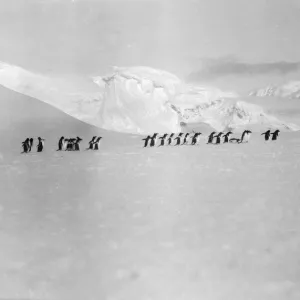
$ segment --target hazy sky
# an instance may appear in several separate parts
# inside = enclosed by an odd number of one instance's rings
[[[21,66],[29,70],[52,74],[69,74],[100,75],[114,65],[124,66],[137,65],[145,65],[165,69],[183,76],[200,71],[207,65],[207,61],[214,61],[221,64],[230,58],[234,72],[237,61],[247,64],[275,64],[278,72],[278,62],[300,62],[300,0],[106,0],[0,0],[0,60]]]

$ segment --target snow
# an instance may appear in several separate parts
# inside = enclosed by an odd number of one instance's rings
[[[0,162],[0,297],[9,299],[77,299],[132,300],[195,300],[252,299],[265,300],[300,299],[299,278],[300,215],[299,192],[300,134],[296,132],[284,132],[276,143],[265,143],[259,134],[253,134],[249,144],[210,146],[203,142],[197,147],[186,146],[178,147],[142,148],[141,136],[106,131],[81,122],[38,100],[1,88],[0,146],[3,158]],[[83,139],[82,149],[93,135],[104,136],[100,152],[56,152],[57,142],[61,135],[69,136],[80,135]],[[21,155],[20,142],[28,136],[41,136],[47,140],[45,152]]]
[[[280,85],[270,85],[266,87],[251,91],[248,96],[267,97],[280,97],[285,98],[296,99],[300,98],[300,81],[297,81],[293,80],[295,81],[290,81]]]
[[[174,75],[167,72],[146,67],[137,67],[119,68],[115,67],[112,74],[103,78],[102,83],[99,77],[95,78],[94,82],[103,86],[105,82],[105,91],[99,112],[99,121],[96,126],[110,130],[121,132],[144,134],[150,134],[154,132],[179,132],[183,129],[179,125],[183,122],[193,129],[205,124],[211,128],[220,131],[230,129],[244,130],[246,128],[254,130],[263,130],[267,128],[278,128],[282,130],[299,130],[300,128],[297,124],[284,122],[277,117],[267,114],[260,105],[241,101],[240,96],[234,92],[222,91],[213,87],[205,87],[189,85],[184,82]]]

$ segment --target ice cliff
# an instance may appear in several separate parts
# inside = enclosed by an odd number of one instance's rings
[[[238,100],[240,96],[231,92],[224,92],[212,87],[199,87],[186,84],[176,76],[165,71],[144,67],[119,68],[115,67],[113,73],[108,76],[102,77],[105,87],[102,103],[99,112],[99,126],[108,130],[141,134],[157,132],[180,132],[182,124],[206,124],[217,130],[252,128],[273,127],[290,130],[298,130],[298,127],[291,124],[286,124],[276,118],[265,113],[261,106]],[[94,81],[99,85],[101,81],[98,76]]]

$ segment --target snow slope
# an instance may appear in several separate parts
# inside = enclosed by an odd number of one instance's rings
[[[94,84],[92,79],[75,77],[63,78],[46,76],[41,74],[31,72],[20,67],[1,62],[0,63],[0,84],[3,86],[28,96],[36,98],[53,106],[58,108],[66,113],[79,119],[92,124],[102,99],[103,88]]]
[[[264,143],[256,133],[248,145],[235,145],[207,146],[204,142],[198,147],[179,147],[141,148],[140,136],[108,132],[80,122],[44,103],[2,88],[0,92],[1,114],[0,123],[1,151],[3,155],[0,164],[0,299],[45,299],[164,300],[168,299],[177,300],[251,300],[298,300],[300,296],[299,251],[300,244],[299,163],[300,133],[283,133],[277,143]],[[105,136],[101,152],[56,152],[56,143],[61,134],[82,136],[84,144],[94,133]],[[16,145],[27,136],[32,134],[46,137],[46,152],[20,155]]]
[[[270,85],[266,87],[251,91],[248,96],[267,97],[278,97],[294,99],[299,99],[300,97],[300,81],[291,81],[281,85]]]

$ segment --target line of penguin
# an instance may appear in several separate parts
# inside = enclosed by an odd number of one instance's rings
[[[160,138],[158,133],[154,133],[152,137],[149,135],[141,140],[144,141],[144,148],[149,146],[150,147],[158,146],[158,147],[162,146],[166,146],[195,145],[199,145],[202,133],[194,133],[193,134],[189,133],[183,134],[185,133],[180,133],[175,137],[175,133],[167,134],[162,135]],[[230,135],[234,133],[230,131],[226,133],[220,132],[219,133],[213,132],[208,136],[207,144],[214,144],[216,145],[221,144],[222,140],[220,139],[223,138],[223,143],[248,143],[253,132],[249,130],[245,130],[242,134],[240,138],[230,138]],[[280,130],[275,130],[273,133],[269,130],[261,134],[265,136],[265,141],[273,140],[273,141],[277,140],[280,132]]]
[[[73,138],[65,138],[62,136],[59,140],[58,144],[58,148],[57,151],[80,151],[80,142],[83,140],[79,137]],[[100,144],[102,137],[93,136],[93,137],[90,142],[89,140],[89,145],[87,149],[85,150],[99,150]],[[26,138],[26,140],[22,142],[23,153],[26,153],[31,152],[33,145],[34,138]],[[46,140],[38,136],[37,152],[42,152],[44,148],[45,141]]]

